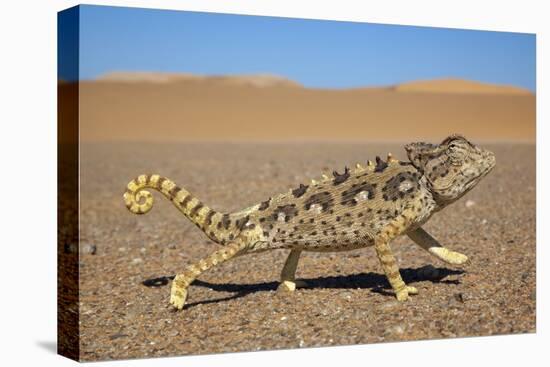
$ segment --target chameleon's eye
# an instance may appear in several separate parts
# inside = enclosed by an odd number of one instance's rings
[[[456,143],[451,143],[448,148],[446,152],[449,158],[452,165],[460,165],[464,160],[466,151]]]

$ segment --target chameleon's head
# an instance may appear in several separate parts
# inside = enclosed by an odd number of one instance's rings
[[[438,145],[423,143],[412,143],[405,146],[407,154],[411,162],[426,178],[427,184],[440,208],[457,200],[474,187],[495,165],[496,161],[494,153],[476,146],[460,135],[451,135]]]

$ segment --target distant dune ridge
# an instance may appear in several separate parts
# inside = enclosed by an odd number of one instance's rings
[[[444,79],[410,82],[394,86],[345,89],[315,89],[307,88],[291,80],[270,74],[213,76],[186,74],[142,72],[114,72],[102,76],[96,80],[80,82],[80,134],[83,141],[156,141],[230,140],[243,141],[327,140],[406,141],[413,139],[440,140],[450,132],[460,132],[473,139],[484,140],[535,141],[535,95],[520,87],[496,85],[460,79]],[[67,83],[60,83],[58,88],[67,88]]]
[[[395,90],[401,92],[420,92],[443,93],[454,93],[477,94],[498,94],[521,95],[529,95],[533,94],[529,90],[518,87],[505,85],[497,85],[468,80],[448,78],[450,79],[428,80],[405,83],[395,86]]]
[[[163,83],[190,82],[213,83],[222,83],[232,85],[246,85],[258,87],[287,86],[292,87],[301,87],[300,84],[285,78],[270,74],[231,75],[211,76],[207,76],[185,73],[171,73],[149,72],[112,72],[101,75],[97,80],[99,81],[116,82],[140,82]]]

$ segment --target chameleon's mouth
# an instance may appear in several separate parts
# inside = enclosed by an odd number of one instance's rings
[[[479,165],[483,167],[484,165],[484,168],[480,174],[479,175],[475,175],[468,180],[465,185],[466,189],[465,188],[465,192],[467,192],[473,188],[477,182],[478,182],[483,178],[495,167],[496,161],[495,155],[491,153],[490,156],[479,161]]]

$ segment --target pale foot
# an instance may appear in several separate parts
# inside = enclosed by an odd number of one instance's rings
[[[410,294],[411,295],[418,294],[418,290],[414,287],[410,286],[407,286],[401,290],[396,292],[396,297],[399,302],[408,300]]]
[[[176,286],[175,282],[172,286],[170,298],[170,304],[176,308],[176,309],[181,310],[183,307],[185,303],[187,296],[187,289],[182,289]]]
[[[293,292],[297,288],[303,287],[307,287],[307,283],[305,281],[301,280],[296,280],[292,281],[287,280],[283,281],[282,281],[278,287],[277,291],[288,292]]]
[[[450,264],[455,265],[461,265],[469,263],[468,257],[460,253],[449,250],[444,247],[431,247],[428,251],[440,259]]]

